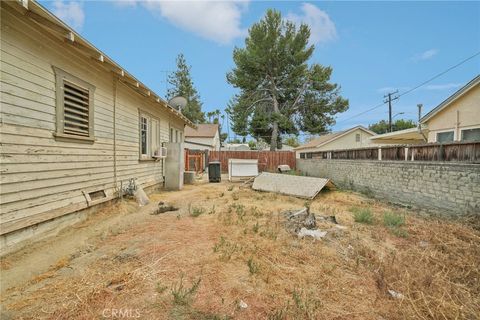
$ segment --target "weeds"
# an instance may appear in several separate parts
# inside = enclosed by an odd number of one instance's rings
[[[219,253],[221,254],[220,259],[224,261],[229,261],[233,255],[235,253],[241,250],[241,246],[235,243],[233,243],[227,240],[222,236],[221,237],[219,241],[219,242],[214,245],[213,250],[215,253]]]
[[[236,201],[237,200],[239,200],[239,196],[237,192],[233,192],[232,195],[232,199]]]
[[[259,225],[258,220],[253,227],[252,229],[254,233],[258,233],[260,225],[259,227]]]
[[[219,197],[223,197],[225,194],[226,193],[222,192],[219,194]]]
[[[405,219],[403,216],[390,212],[385,212],[383,216],[383,221],[385,226],[391,228],[397,228],[405,224]]]
[[[216,213],[216,209],[214,204],[211,209],[208,213],[209,214],[215,214]]]
[[[383,220],[384,226],[389,228],[394,235],[398,237],[407,238],[409,233],[405,230],[401,228],[401,227],[405,225],[405,220],[404,216],[390,212],[385,212],[383,218]]]
[[[156,291],[161,294],[166,291],[167,287],[168,288],[167,286],[163,286],[160,282],[157,282],[156,287]]]
[[[186,306],[190,305],[199,287],[201,281],[201,277],[194,281],[191,287],[189,288],[184,287],[183,280],[183,275],[181,275],[179,283],[173,287],[171,291],[173,298],[173,303],[176,305]]]
[[[189,213],[191,217],[197,217],[204,213],[205,211],[205,209],[200,207],[189,207]]]
[[[259,272],[259,267],[258,263],[255,262],[252,257],[250,257],[247,262],[247,266],[248,266],[250,274],[253,275]]]
[[[350,209],[351,213],[352,211],[354,216],[354,221],[359,223],[370,224],[370,225],[374,223],[374,218],[372,213],[370,209],[368,208],[362,208],[354,207]]]
[[[231,191],[235,188],[233,187],[235,186],[232,185],[228,186],[227,190],[230,191]]]

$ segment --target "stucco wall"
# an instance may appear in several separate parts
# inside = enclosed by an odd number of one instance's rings
[[[341,188],[349,189],[367,193],[377,198],[392,202],[411,206],[439,213],[466,214],[475,213],[480,215],[480,165],[470,164],[438,163],[381,161],[324,160],[318,159],[297,159],[297,168],[307,175],[328,178]]]
[[[426,123],[429,129],[428,142],[436,142],[436,134],[439,132],[454,130],[454,140],[458,142],[461,138],[461,129],[472,128],[480,128],[480,85],[477,85],[455,101],[449,106],[434,116],[428,121]],[[458,112],[458,127],[456,130],[457,116],[457,110]]]

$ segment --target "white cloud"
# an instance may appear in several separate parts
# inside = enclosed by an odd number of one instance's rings
[[[192,32],[205,38],[223,44],[230,43],[233,39],[246,35],[246,30],[241,28],[241,18],[243,13],[248,5],[248,0],[234,1],[184,1],[128,0],[120,0],[115,2],[121,6],[130,6],[139,3],[153,13],[158,15],[173,24],[182,29]]]
[[[432,58],[436,55],[437,55],[439,51],[436,49],[430,49],[416,55],[411,59],[416,62],[421,61],[428,60]]]
[[[53,2],[53,8],[52,10],[55,15],[62,20],[75,29],[79,30],[83,27],[85,16],[83,9],[80,3],[72,1],[68,2],[64,2],[63,0],[58,0]]]
[[[424,89],[429,90],[444,90],[458,88],[462,86],[462,84],[460,83],[445,83],[447,84],[426,85],[424,88]]]
[[[320,43],[324,43],[336,39],[337,35],[336,29],[335,25],[326,12],[321,10],[313,4],[307,3],[303,3],[301,7],[303,14],[299,15],[292,13],[287,14],[287,19],[293,22],[298,25],[302,23],[306,24],[310,27],[311,31],[310,43],[315,44]]]

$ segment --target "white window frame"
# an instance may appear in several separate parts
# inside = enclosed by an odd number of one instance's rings
[[[355,142],[361,142],[361,134],[360,133],[356,133],[355,136]]]
[[[154,160],[153,157],[155,150],[159,148],[162,144],[161,137],[161,122],[159,118],[152,115],[146,112],[139,110],[139,160]],[[146,153],[142,153],[142,119],[146,119],[147,131],[147,139],[146,144],[147,142],[147,148]],[[155,121],[156,124],[157,146],[153,146],[154,139],[152,139],[154,132],[153,128]]]
[[[139,149],[140,159],[146,159],[151,157],[151,145],[150,147],[151,141],[151,117],[147,114],[143,112],[140,112],[139,117]],[[146,153],[143,153],[143,143],[142,139],[143,123],[143,119],[147,120],[146,121]]]

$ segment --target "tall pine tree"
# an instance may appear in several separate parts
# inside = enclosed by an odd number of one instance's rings
[[[188,65],[183,54],[181,52],[177,57],[176,62],[177,66],[177,70],[168,76],[168,82],[171,87],[167,92],[167,99],[170,99],[176,96],[181,96],[187,99],[187,106],[181,110],[183,114],[194,123],[205,123],[205,116],[202,110],[202,102],[200,101],[200,97],[194,85],[190,74],[191,66]]]
[[[348,110],[348,101],[340,96],[339,85],[329,82],[332,69],[315,63],[308,64],[315,47],[308,45],[311,30],[304,23],[298,27],[292,22],[283,19],[279,11],[268,10],[265,17],[249,29],[244,48],[235,48],[233,54],[234,68],[227,76],[227,81],[241,91],[230,102],[227,110],[232,120],[234,132],[241,135],[249,134],[257,138],[262,138],[270,144],[270,149],[274,150],[281,145],[281,134],[296,134],[300,131],[316,134],[328,131],[328,127],[335,123],[334,114]]]

